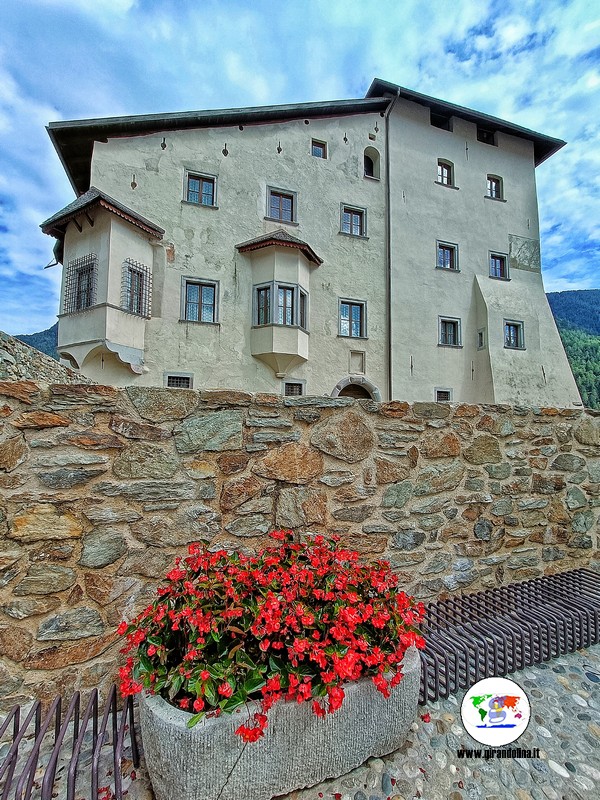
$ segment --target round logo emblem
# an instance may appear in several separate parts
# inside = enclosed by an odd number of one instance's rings
[[[515,682],[506,678],[490,677],[478,682],[467,690],[461,706],[461,716],[464,727],[471,737],[480,743],[497,747],[511,743],[520,737],[526,730],[530,716],[530,704],[524,690]]]

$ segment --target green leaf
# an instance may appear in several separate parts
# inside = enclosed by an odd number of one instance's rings
[[[246,680],[243,685],[244,691],[249,695],[261,688],[266,684],[266,681],[262,674],[256,669]]]
[[[192,728],[205,716],[204,712],[200,712],[200,713],[193,715],[189,721],[187,722],[187,726],[188,728]]]
[[[216,692],[214,683],[212,680],[208,680],[204,686],[204,690],[205,696],[207,700],[212,707],[216,707],[218,704],[218,698]]]
[[[245,699],[237,693],[219,703],[220,706],[224,712],[230,713],[245,703]]]

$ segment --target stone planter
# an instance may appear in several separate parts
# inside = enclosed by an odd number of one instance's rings
[[[404,678],[386,700],[368,679],[345,686],[346,697],[340,710],[321,719],[313,714],[310,703],[297,704],[280,701],[268,713],[269,722],[264,737],[256,742],[245,744],[233,731],[250,716],[247,708],[216,718],[205,718],[192,729],[185,727],[190,715],[170,705],[158,696],[142,695],[140,706],[141,730],[147,768],[157,800],[265,800],[342,775],[359,766],[371,756],[381,756],[396,750],[404,741],[410,724],[415,720],[419,694],[421,666],[418,651],[412,646],[406,653],[403,664]],[[259,708],[255,702],[247,705],[251,714]]]

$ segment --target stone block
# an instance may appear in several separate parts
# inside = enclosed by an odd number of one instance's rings
[[[262,490],[264,484],[253,476],[245,476],[227,481],[223,484],[220,499],[220,508],[224,511],[228,511],[233,509],[254,497]]]
[[[208,451],[216,452],[238,450],[242,448],[242,425],[243,419],[242,412],[238,410],[216,411],[187,419],[178,425],[174,432],[175,444],[178,452],[186,454]]]
[[[86,484],[91,480],[106,472],[107,467],[92,469],[73,468],[64,467],[51,471],[37,473],[37,478],[43,485],[53,489],[68,489]]]
[[[323,458],[321,454],[307,445],[298,443],[290,443],[275,449],[255,464],[252,470],[258,476],[289,483],[304,484],[321,475],[323,471]]]
[[[254,537],[264,535],[273,527],[265,516],[258,514],[251,514],[234,520],[225,526],[225,530],[229,533],[237,537]]]
[[[84,535],[82,541],[82,552],[79,565],[90,568],[99,568],[104,567],[115,562],[127,552],[127,545],[123,536],[119,530],[108,527],[99,527]]]
[[[34,594],[50,595],[67,589],[71,587],[75,584],[76,576],[74,571],[67,567],[57,565],[45,564],[32,564],[29,569],[27,574],[13,590],[14,596],[20,596]]]
[[[471,445],[464,450],[463,455],[467,462],[480,465],[500,463],[502,458],[498,441],[495,437],[488,434],[483,434],[476,437]]]
[[[72,514],[68,513],[61,514],[57,508],[49,504],[41,504],[28,507],[15,515],[11,523],[8,538],[27,544],[36,541],[55,539],[59,540],[80,537],[82,532],[82,525]]]
[[[71,425],[71,420],[67,417],[61,414],[52,412],[39,410],[22,413],[18,418],[12,421],[13,426],[20,429],[38,429],[56,427],[67,427]]]
[[[112,431],[128,439],[138,439],[148,441],[160,441],[170,438],[171,435],[169,431],[152,424],[138,422],[137,420],[119,415],[113,415],[110,420],[109,426]]]
[[[24,661],[29,653],[33,642],[33,636],[28,631],[13,624],[6,625],[0,623],[0,655],[19,663]]]
[[[94,486],[94,491],[109,497],[123,497],[128,499],[144,501],[153,500],[188,500],[195,499],[197,495],[196,485],[190,481],[141,480],[130,483],[101,482]]]
[[[102,408],[111,408],[115,406],[119,396],[119,390],[112,386],[78,383],[80,384],[51,384],[50,389],[53,403],[67,406],[90,405]]]
[[[374,435],[360,415],[352,410],[340,416],[331,417],[315,425],[310,440],[313,447],[333,457],[349,463],[355,463],[361,461],[369,455],[374,444]]]
[[[297,487],[282,488],[278,496],[275,521],[276,527],[293,529],[300,528],[310,525],[324,526],[327,521],[327,497],[324,491],[301,486]]]
[[[413,495],[414,487],[410,481],[406,480],[390,485],[384,492],[381,505],[385,508],[403,508]]]
[[[71,641],[101,635],[104,631],[104,624],[98,610],[82,607],[53,616],[43,621],[39,626],[36,638],[39,641]]]
[[[139,414],[143,418],[156,423],[174,420],[181,420],[187,417],[197,408],[200,396],[198,392],[187,389],[166,389],[150,387],[127,387],[125,391]]]
[[[22,435],[8,439],[0,444],[0,471],[10,472],[26,461],[28,453],[27,445]]]
[[[118,437],[108,434],[99,433],[93,430],[87,430],[79,432],[62,434],[59,439],[60,443],[68,445],[72,445],[84,449],[91,450],[122,449],[125,445]]]
[[[348,506],[336,509],[332,512],[332,516],[339,521],[346,521],[358,523],[364,521],[370,517],[374,510],[374,506],[370,505],[355,505],[353,506]]]

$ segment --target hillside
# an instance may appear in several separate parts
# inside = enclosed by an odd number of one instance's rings
[[[600,409],[600,290],[579,290],[549,293],[547,297],[555,318],[560,335],[585,407]]]
[[[555,318],[571,367],[585,406],[600,409],[600,289],[548,293],[547,297]],[[14,337],[57,359],[56,348],[58,323],[48,329],[31,335],[22,335]]]

